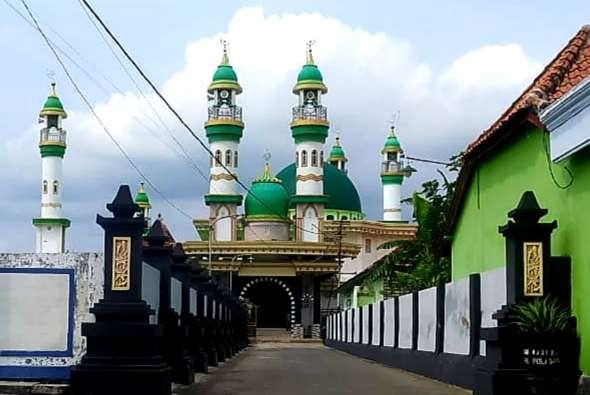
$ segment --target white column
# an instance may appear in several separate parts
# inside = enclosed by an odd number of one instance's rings
[[[209,194],[222,194],[233,195],[238,194],[237,182],[229,175],[225,169],[214,160],[212,160],[212,165],[210,168],[210,177]],[[217,151],[221,152],[221,161],[231,172],[233,174],[237,175],[240,159],[238,154],[238,167],[234,166],[236,164],[236,160],[235,156],[238,151],[238,143],[233,141],[220,141],[210,143],[210,149],[213,153],[215,155]],[[226,161],[226,154],[229,149],[231,159],[228,164]]]
[[[41,218],[62,218],[62,199],[63,177],[63,158],[56,156],[47,156],[42,159],[42,174],[41,197]]]
[[[320,160],[320,154],[323,149],[323,144],[320,142],[302,142],[295,145],[298,154],[299,164],[296,169],[296,174],[297,178],[296,183],[296,195],[323,195],[323,165]],[[316,161],[315,166],[312,166],[312,156],[314,151],[316,154]],[[303,162],[304,156],[308,157],[307,158],[305,167]]]
[[[401,221],[401,184],[383,184],[383,211],[384,209],[383,218],[386,221]]]

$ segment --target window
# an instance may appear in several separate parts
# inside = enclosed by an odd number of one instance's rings
[[[327,218],[327,220],[334,220],[334,216],[332,215],[328,215]]]
[[[324,161],[324,154],[323,150],[321,151],[320,152],[320,165],[323,165]]]
[[[388,152],[387,155],[387,160],[390,161],[395,161],[397,160],[397,156],[395,152]]]
[[[371,239],[366,239],[365,242],[365,253],[371,253],[372,248],[371,243]]]
[[[304,149],[302,152],[301,150],[301,166],[303,167],[307,167],[307,153]]]
[[[47,194],[48,192],[48,183],[45,179],[43,182],[42,189],[43,194]]]
[[[221,165],[222,161],[221,155],[222,155],[220,150],[217,150],[215,153],[215,162],[214,166],[218,166]]]
[[[234,167],[237,168],[238,166],[238,151],[235,151],[234,154]]]
[[[316,150],[313,150],[311,154],[311,166],[315,166],[314,167],[318,165],[317,160],[318,162],[318,155]]]
[[[225,155],[225,165],[227,166],[231,166],[232,162],[232,154],[231,150],[226,150]]]
[[[344,220],[348,220],[348,217],[346,216],[341,216],[341,220],[346,221]]]
[[[56,129],[58,126],[58,116],[56,115],[49,115],[47,118],[47,128],[55,127]]]
[[[296,159],[295,161],[296,167],[299,167],[299,152],[296,152],[295,159]]]
[[[59,183],[56,179],[53,183],[53,194],[57,194],[58,192]]]

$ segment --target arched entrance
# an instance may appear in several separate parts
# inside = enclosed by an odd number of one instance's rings
[[[241,291],[240,297],[249,299],[254,304],[258,306],[257,317],[257,327],[264,328],[281,328],[288,329],[292,327],[295,322],[295,300],[291,291],[285,283],[275,278],[259,278],[248,282]]]

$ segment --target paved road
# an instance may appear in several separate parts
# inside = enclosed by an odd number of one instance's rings
[[[182,395],[248,395],[252,394],[261,395],[353,395],[465,395],[469,392],[399,370],[390,368],[319,345],[291,344],[260,344],[245,351],[215,371],[199,384],[182,392]]]

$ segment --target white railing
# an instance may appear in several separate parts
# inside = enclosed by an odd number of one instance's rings
[[[220,105],[222,106],[213,106],[209,107],[208,112],[208,120],[227,120],[242,121],[242,107],[237,106]]]
[[[57,143],[66,144],[66,131],[62,129],[55,128],[56,127],[45,128],[40,131],[40,144],[47,143]]]
[[[305,105],[303,106],[298,106],[293,108],[292,111],[293,121],[300,120],[318,120],[327,121],[327,108],[323,106]]]

